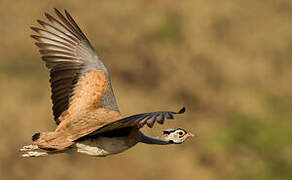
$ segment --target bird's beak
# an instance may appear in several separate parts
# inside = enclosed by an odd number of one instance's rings
[[[188,137],[195,137],[195,135],[189,132],[185,135]]]

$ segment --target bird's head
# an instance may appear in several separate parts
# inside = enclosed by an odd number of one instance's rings
[[[171,143],[176,144],[180,144],[184,142],[188,137],[194,137],[195,135],[181,128],[175,128],[171,129],[167,129],[163,131],[163,133],[166,137],[165,138]]]

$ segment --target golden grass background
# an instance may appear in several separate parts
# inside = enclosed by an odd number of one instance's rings
[[[264,1],[240,0],[225,1],[207,0],[164,1],[160,0],[138,1],[134,0],[112,1],[100,0],[74,1],[38,1],[34,0],[24,1],[1,0],[0,5],[0,90],[1,94],[0,107],[0,179],[52,179],[56,180],[79,179],[125,179],[129,180],[140,179],[194,179],[203,180],[220,179],[224,180],[235,179],[292,179],[292,124],[291,120],[292,94],[292,2],[284,0],[268,0]],[[160,135],[162,129],[170,127],[181,127],[198,134],[198,138],[191,139],[181,145],[163,146],[152,146],[140,144],[124,153],[104,158],[95,158],[82,155],[72,155],[62,154],[43,158],[21,159],[18,150],[22,145],[30,143],[30,137],[34,132],[52,130],[56,127],[52,118],[48,73],[40,58],[33,41],[29,36],[32,32],[29,27],[36,24],[35,19],[44,19],[43,12],[53,13],[52,7],[69,10],[88,37],[107,66],[112,78],[112,82],[121,111],[124,115],[159,110],[176,110],[185,105],[188,112],[162,127],[157,125],[154,130],[144,129],[150,133]]]

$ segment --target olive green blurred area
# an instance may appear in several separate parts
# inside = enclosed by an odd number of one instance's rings
[[[42,0],[18,1],[0,0],[0,93],[0,180],[13,179],[52,179],[56,180],[85,179],[172,180],[176,179],[221,180],[253,180],[292,179],[292,44],[292,2],[284,0],[268,0],[264,1],[244,0],[221,1],[211,0],[189,0],[177,1],[148,0],[98,1],[94,0],[82,1],[56,1]],[[43,12],[53,13],[53,7],[68,10],[86,34],[110,72],[115,93],[122,114],[126,116],[137,113],[164,110],[179,110],[183,105],[187,109],[186,113],[177,117],[175,121],[169,121],[163,126],[156,124],[153,129],[142,130],[153,135],[161,135],[163,129],[171,127],[181,127],[198,135],[180,145],[159,146],[139,144],[126,152],[104,158],[89,157],[84,155],[61,154],[40,158],[22,159],[19,150],[23,145],[31,144],[31,135],[36,132],[54,130],[55,126],[52,115],[48,72],[40,58],[38,51],[29,35],[33,33],[29,26],[37,26],[36,19],[45,19]]]

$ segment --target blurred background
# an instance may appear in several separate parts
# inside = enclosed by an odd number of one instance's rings
[[[0,0],[0,93],[0,179],[50,179],[58,180],[81,179],[115,179],[140,180],[163,179],[171,180],[178,179],[218,180],[244,179],[255,180],[292,179],[292,82],[292,1],[282,0],[270,0],[262,1],[246,0],[218,1],[214,0],[178,1],[146,0],[142,1],[132,0],[115,1],[97,0],[80,1],[76,0],[68,1],[31,0],[27,1]],[[47,71],[32,40],[29,36],[33,32],[28,28],[32,25],[37,26],[36,19],[45,19],[43,13],[48,12],[52,14],[54,7],[68,10],[73,16],[90,40],[103,60],[112,76],[112,82],[121,112],[125,115],[160,110],[178,110],[184,105],[188,110],[174,121],[167,122],[165,126],[156,125],[154,129],[143,129],[148,133],[159,136],[162,130],[171,127],[182,127],[198,135],[198,138],[189,139],[183,145],[160,146],[138,145],[124,153],[104,158],[97,158],[80,155],[61,154],[42,158],[22,159],[18,151],[23,145],[30,144],[31,134],[40,131],[54,130],[55,126],[51,110],[50,91]]]

